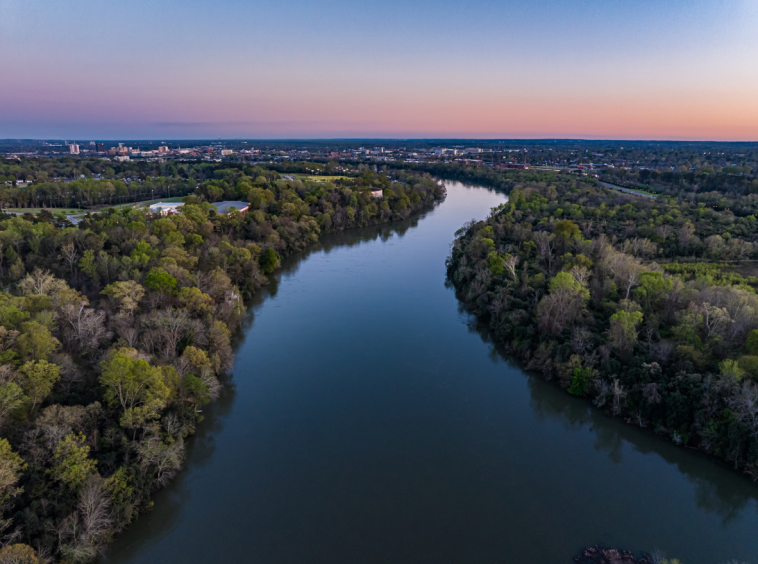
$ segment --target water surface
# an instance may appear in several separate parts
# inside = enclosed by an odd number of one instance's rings
[[[255,298],[249,325],[240,341],[232,383],[190,443],[186,468],[169,488],[155,495],[155,507],[115,541],[104,559],[108,564],[246,562],[266,564],[315,563],[568,563],[581,546],[600,543],[637,550],[658,548],[688,564],[724,562],[727,558],[758,561],[758,487],[712,458],[671,444],[647,432],[610,419],[537,376],[527,374],[491,345],[486,330],[461,308],[453,290],[445,285],[444,262],[455,232],[466,220],[483,217],[506,197],[488,190],[449,182],[447,201],[421,218],[327,237],[307,252],[287,260],[273,283]]]

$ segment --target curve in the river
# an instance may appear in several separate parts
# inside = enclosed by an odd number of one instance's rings
[[[605,416],[540,377],[526,374],[491,345],[487,332],[462,308],[443,277],[453,233],[467,220],[483,217],[506,197],[489,190],[448,183],[448,200],[421,218],[330,236],[304,254],[288,259],[272,284],[256,297],[249,326],[240,340],[233,380],[190,442],[186,468],[167,489],[155,495],[155,510],[140,517],[110,548],[103,561],[109,564],[245,562],[265,563],[567,563],[582,546],[598,543],[638,550],[658,548],[688,564],[716,564],[732,558],[758,561],[758,487],[716,461]]]

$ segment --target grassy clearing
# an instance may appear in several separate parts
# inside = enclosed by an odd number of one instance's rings
[[[42,210],[45,209],[52,214],[58,216],[63,216],[68,215],[85,213],[85,211],[77,208],[4,208],[5,211],[16,213],[30,213],[34,215],[41,213]]]
[[[124,204],[120,204],[112,206],[103,206],[106,207],[112,207],[117,209],[130,208],[137,206],[150,205],[160,203],[181,203],[185,196],[178,196],[180,197],[162,198],[139,202],[133,202]]]
[[[309,175],[296,173],[290,175],[301,181],[305,180],[324,183],[322,182],[336,181],[336,180],[348,178],[347,176],[331,175]]]

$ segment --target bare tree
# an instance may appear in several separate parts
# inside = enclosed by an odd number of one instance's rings
[[[70,272],[73,276],[74,269],[79,253],[75,246],[73,242],[65,244],[61,247],[60,251],[61,255],[64,259],[69,265],[70,269]]]
[[[734,412],[738,421],[743,422],[748,426],[753,437],[758,436],[758,386],[749,380],[745,380],[734,392],[732,396],[726,402]]]
[[[583,284],[586,284],[591,274],[589,270],[583,266],[574,265],[569,272],[573,276],[575,280]]]
[[[657,383],[649,383],[643,387],[642,393],[645,398],[649,403],[653,404],[657,404],[661,402],[661,397],[659,392]]]
[[[611,389],[611,393],[613,397],[613,414],[616,415],[621,412],[621,401],[627,396],[627,392],[623,386],[620,383],[618,379],[614,379],[612,388]]]
[[[510,254],[505,257],[504,264],[505,268],[509,271],[515,280],[517,280],[516,271],[515,269],[519,262],[519,257],[516,255],[510,255]]]
[[[586,352],[590,348],[592,341],[592,334],[586,329],[582,327],[575,327],[572,333],[572,347],[575,352],[582,354]]]
[[[549,234],[543,230],[535,234],[534,241],[537,247],[540,256],[547,264],[548,270],[552,270],[552,263],[554,256],[555,246],[556,248],[555,236],[551,233]]]
[[[70,343],[80,348],[96,349],[103,340],[110,338],[111,332],[105,327],[105,312],[86,307],[88,304],[83,301],[77,306],[70,304],[65,305],[62,309],[63,319],[66,321],[67,329],[64,333],[65,339]]]

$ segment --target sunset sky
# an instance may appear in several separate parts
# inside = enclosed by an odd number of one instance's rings
[[[645,0],[419,1],[187,0],[131,0],[127,2],[28,0],[0,0],[0,138],[143,139],[220,138],[445,138],[553,138],[758,140],[758,0]]]

